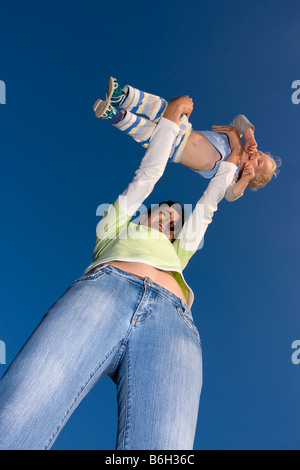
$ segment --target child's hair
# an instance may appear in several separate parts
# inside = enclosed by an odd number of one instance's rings
[[[265,152],[271,159],[273,164],[273,168],[271,173],[270,174],[260,175],[249,181],[248,186],[249,188],[253,190],[257,190],[263,187],[268,183],[269,183],[274,176],[276,179],[279,173],[279,166],[280,168],[282,162],[280,158],[276,157],[272,157],[269,152]]]

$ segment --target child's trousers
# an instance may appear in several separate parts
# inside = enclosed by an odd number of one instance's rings
[[[152,134],[161,117],[162,117],[167,106],[167,101],[160,97],[137,89],[127,85],[123,90],[129,94],[120,107],[127,112],[121,121],[114,125],[119,129],[129,135],[144,147],[148,147]],[[179,163],[189,135],[193,128],[184,114],[179,121],[180,132],[174,144],[169,158],[172,162]]]

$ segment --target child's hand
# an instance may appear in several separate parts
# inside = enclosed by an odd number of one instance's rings
[[[250,127],[244,135],[245,142],[244,146],[244,150],[249,154],[254,154],[257,149],[257,143],[255,139],[253,130]]]
[[[249,162],[245,163],[244,167],[242,171],[242,175],[241,176],[235,184],[234,183],[233,190],[234,194],[238,197],[242,196],[250,181],[254,178],[255,178],[255,170],[253,165],[250,160]],[[256,157],[253,157],[253,161]]]
[[[252,164],[249,162],[250,163],[246,163],[244,168],[240,179],[244,181],[248,184],[250,180],[254,179],[255,177],[255,170]]]

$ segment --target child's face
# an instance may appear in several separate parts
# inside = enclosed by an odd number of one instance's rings
[[[250,155],[244,149],[240,162],[240,172],[242,172],[244,168],[246,163],[250,164],[254,167],[255,171],[255,177],[272,174],[274,167],[273,161],[269,155],[262,152],[258,150],[254,154]]]

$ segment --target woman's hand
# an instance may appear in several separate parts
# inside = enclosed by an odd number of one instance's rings
[[[184,114],[189,118],[193,110],[193,101],[189,96],[185,95],[186,96],[175,97],[177,98],[172,98],[168,104],[163,116],[163,117],[172,121],[178,124],[180,117]]]
[[[239,134],[236,128],[231,126],[212,126],[212,130],[215,132],[226,134],[228,136],[231,149],[231,153],[227,159],[225,160],[227,161],[235,164],[236,165],[238,164],[242,155],[243,151],[243,145]]]

